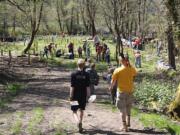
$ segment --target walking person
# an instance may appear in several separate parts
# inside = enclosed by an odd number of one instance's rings
[[[99,75],[98,75],[96,70],[95,67],[95,63],[91,63],[90,66],[90,68],[87,68],[86,71],[87,72],[89,73],[90,81],[90,95],[93,95],[95,90],[95,85],[98,85],[99,81]]]
[[[78,50],[79,59],[80,58],[82,58],[82,49],[79,45]]]
[[[109,46],[106,51],[105,58],[108,65],[110,65],[110,51]]]
[[[89,90],[90,80],[89,75],[88,73],[84,71],[85,61],[83,59],[79,59],[77,63],[78,68],[77,71],[73,72],[71,75],[71,80],[70,97],[70,101],[75,102],[77,102],[77,104],[71,106],[71,110],[73,111],[73,115],[79,129],[79,132],[81,132],[83,131],[82,124],[84,113],[84,112],[86,105],[87,98],[90,96],[90,88]],[[77,111],[80,110],[80,115],[77,114]]]
[[[46,46],[44,47],[43,58],[45,55],[48,60],[48,47]]]
[[[117,82],[117,98],[116,105],[120,111],[121,116],[122,120],[123,126],[121,130],[126,132],[128,131],[128,127],[130,127],[130,115],[132,103],[133,93],[133,82],[134,78],[137,73],[135,68],[131,66],[129,60],[126,56],[122,55],[121,56],[119,59],[121,64],[121,67],[120,67],[116,69],[115,70],[112,76],[111,87],[110,85],[110,89],[111,91],[116,84]]]
[[[139,50],[135,51],[135,55],[134,53],[135,57],[135,67],[137,68],[141,68],[141,54]]]
[[[111,91],[111,100],[112,100],[111,102],[114,106],[116,102],[117,85],[117,82],[113,87]],[[110,68],[109,70],[108,68],[108,73],[106,77],[106,79],[109,85],[111,84],[112,77],[114,70],[114,68]]]

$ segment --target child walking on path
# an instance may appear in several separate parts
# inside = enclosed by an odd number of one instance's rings
[[[117,82],[113,87],[111,91],[111,96],[112,102],[111,102],[114,106],[116,102],[116,98],[117,86]],[[108,75],[107,75],[106,79],[109,85],[111,84],[112,77],[114,70],[114,68],[110,68],[108,71]]]
[[[138,67],[141,68],[141,54],[139,50],[137,50],[134,55],[135,55],[135,67],[138,68]]]
[[[93,95],[95,90],[95,85],[98,85],[99,81],[99,75],[98,75],[96,70],[95,69],[95,65],[93,62],[90,66],[90,68],[87,68],[86,71],[87,72],[89,73],[90,79],[90,87],[91,95]]]

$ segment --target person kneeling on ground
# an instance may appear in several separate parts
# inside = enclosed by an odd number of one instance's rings
[[[62,54],[61,49],[58,49],[56,52],[56,57],[61,57]]]
[[[77,63],[78,69],[78,70],[72,73],[71,76],[71,80],[70,97],[70,101],[74,101],[78,102],[78,104],[74,106],[72,104],[71,109],[73,111],[73,115],[75,120],[77,123],[79,130],[79,132],[81,132],[83,131],[82,127],[82,123],[84,112],[86,105],[87,98],[90,96],[90,88],[89,90],[90,80],[89,75],[88,73],[84,71],[85,61],[83,59],[79,59]],[[80,115],[79,117],[77,113],[78,109],[80,109]]]
[[[118,86],[117,93],[117,98],[116,105],[118,108],[120,110],[122,119],[123,127],[121,130],[126,132],[128,131],[128,127],[130,127],[130,116],[132,104],[133,94],[133,82],[134,78],[137,73],[136,69],[130,65],[129,59],[122,54],[121,53],[121,57],[119,58],[121,65],[122,66],[116,69],[115,70],[112,76],[112,78],[111,85],[109,89],[112,90],[114,85],[117,83],[117,88]]]

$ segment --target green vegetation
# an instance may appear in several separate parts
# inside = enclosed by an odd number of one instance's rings
[[[24,84],[16,83],[7,83],[5,87],[5,97],[2,97],[0,100],[0,108],[2,108],[6,106],[6,103],[12,101],[13,98],[22,90],[26,87]]]
[[[23,112],[17,112],[15,116],[15,119],[13,125],[11,127],[11,133],[17,135],[21,133],[23,122],[22,123],[22,118],[23,118],[25,113]]]
[[[16,135],[20,134],[22,126],[22,121],[18,120],[17,119],[11,128],[11,130],[12,134],[16,134]]]
[[[134,94],[136,99],[138,103],[138,104],[142,106],[150,109],[154,109],[160,111],[166,109],[172,99],[174,98],[175,94],[174,94],[176,90],[175,86],[171,82],[165,81],[167,82],[163,82],[163,80],[158,80],[154,78],[147,77],[143,77],[141,81],[138,81],[136,85],[136,89]]]
[[[173,121],[169,118],[167,116],[155,113],[151,113],[145,112],[140,111],[138,108],[133,108],[131,111],[132,118],[133,117],[139,118],[137,119],[142,123],[144,127],[149,127],[161,130],[165,130],[172,134],[173,135],[180,134],[180,127],[178,123],[172,122]],[[119,110],[116,107],[111,105],[109,101],[102,100],[104,101],[98,101],[97,104],[102,107],[107,107],[105,108],[110,109],[113,111],[111,112],[116,112]]]
[[[23,88],[24,89],[25,86],[21,85],[23,84],[17,83],[8,83],[6,86],[6,88],[7,92],[11,95],[17,95],[19,91],[20,92]]]
[[[136,108],[133,108],[131,113],[133,117],[137,117],[142,123],[145,127],[151,127],[156,129],[165,130],[166,130],[173,135],[180,134],[180,127],[178,123],[177,124],[173,122],[167,117],[163,115],[154,113],[148,113],[142,112]]]
[[[53,127],[55,130],[55,131],[54,135],[67,135],[69,132],[70,131],[76,130],[77,127],[73,124],[71,123],[66,123],[66,121],[62,121],[64,122],[57,120],[57,122],[53,123]]]
[[[27,126],[28,132],[32,135],[36,135],[41,134],[41,130],[36,127],[37,126],[41,123],[44,117],[44,110],[43,109],[38,107],[38,108],[33,109],[33,115],[29,122],[28,127]]]

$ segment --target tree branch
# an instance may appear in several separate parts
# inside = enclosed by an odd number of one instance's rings
[[[44,0],[43,0],[41,4],[40,10],[38,23],[36,29],[36,33],[38,31],[41,21],[43,8],[44,2]]]
[[[12,5],[15,6],[21,11],[26,14],[26,10],[25,10],[19,5],[15,2],[10,0],[6,0]]]

